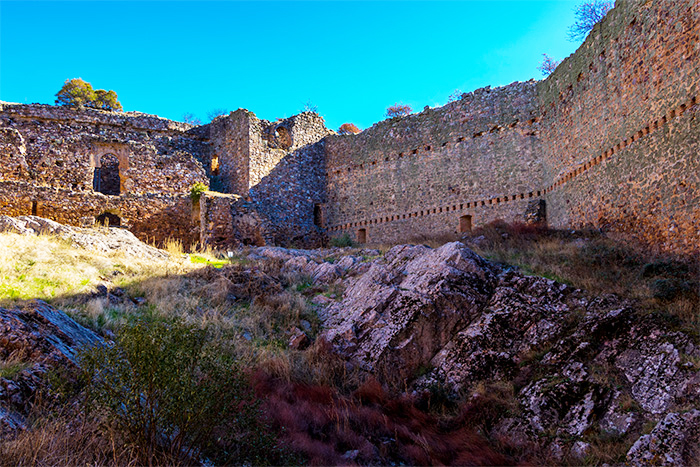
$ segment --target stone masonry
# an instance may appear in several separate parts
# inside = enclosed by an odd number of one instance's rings
[[[137,112],[121,113],[47,106],[0,103],[0,214],[34,214],[77,226],[107,219],[132,230],[138,237],[159,243],[172,236],[190,243],[199,241],[221,247],[242,243],[316,245],[346,233],[359,242],[390,243],[456,235],[493,220],[546,222],[557,228],[591,227],[621,232],[668,251],[692,255],[700,244],[700,101],[700,5],[694,0],[621,1],[593,30],[583,44],[546,79],[476,90],[447,105],[402,118],[385,120],[356,135],[338,135],[326,128],[320,115],[307,112],[271,123],[242,108],[198,128]],[[195,204],[189,198],[189,189],[198,181],[212,188]]]

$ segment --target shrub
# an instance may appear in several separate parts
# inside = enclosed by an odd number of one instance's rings
[[[198,202],[201,197],[202,193],[206,192],[208,188],[205,184],[200,182],[195,182],[190,189],[190,197],[193,202],[194,203]]]
[[[395,103],[395,104],[387,108],[386,113],[386,117],[388,118],[403,117],[411,114],[413,110],[410,105],[406,105],[401,103]]]
[[[343,123],[339,128],[338,133],[342,135],[359,134],[361,131],[355,124],[351,123]]]
[[[198,118],[192,113],[188,112],[188,113],[183,114],[182,118],[183,122],[189,124],[193,125],[198,126],[202,124],[201,120]]]
[[[334,237],[330,239],[330,245],[334,247],[354,247],[355,243],[352,239],[349,234],[346,233],[338,237]]]
[[[205,332],[176,320],[160,320],[147,317],[126,325],[119,331],[115,344],[95,347],[81,353],[80,358],[86,383],[88,408],[95,408],[106,417],[110,424],[137,453],[141,461],[150,464],[164,455],[189,461],[203,454],[218,462],[251,461],[257,464],[267,462],[275,452],[273,439],[259,419],[259,404],[253,396],[246,379],[235,363],[222,352],[207,346]]]
[[[464,94],[460,89],[455,89],[448,97],[448,102],[453,102],[461,99]]]

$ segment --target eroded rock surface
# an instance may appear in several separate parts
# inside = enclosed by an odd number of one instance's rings
[[[592,297],[583,291],[543,278],[526,276],[489,263],[460,243],[451,243],[434,250],[424,246],[398,246],[370,263],[367,270],[344,280],[348,286],[340,302],[320,303],[325,338],[351,361],[387,382],[400,380],[417,395],[441,388],[456,396],[468,396],[479,382],[506,381],[514,384],[517,409],[494,428],[493,437],[507,434],[540,443],[546,439],[554,458],[583,459],[590,450],[591,433],[623,440],[674,412],[676,416],[655,429],[656,437],[640,439],[629,455],[629,462],[648,462],[647,452],[664,452],[669,461],[687,465],[695,450],[688,447],[692,437],[680,435],[680,426],[696,427],[696,417],[684,414],[690,409],[700,409],[700,373],[694,363],[700,356],[700,348],[691,337],[635,309],[633,304],[614,296]],[[673,456],[670,452],[691,453]]]
[[[34,216],[27,216],[11,217],[2,215],[0,219],[0,232],[9,232],[27,235],[36,235],[43,234],[54,235],[68,240],[85,249],[108,253],[109,252],[119,251],[130,256],[146,258],[154,260],[169,258],[167,253],[142,242],[126,229],[116,228],[110,228],[92,229],[68,226],[45,218]]]
[[[37,391],[44,383],[44,374],[51,368],[65,368],[75,366],[77,353],[80,349],[103,342],[101,338],[93,332],[75,322],[63,312],[38,299],[12,309],[0,308],[0,357],[6,368],[12,366],[16,367],[16,372],[0,377],[0,437],[24,428],[25,419]]]

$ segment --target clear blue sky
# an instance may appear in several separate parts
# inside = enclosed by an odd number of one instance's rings
[[[208,110],[247,108],[266,120],[297,114],[310,99],[330,127],[336,129],[343,122],[354,122],[363,129],[382,119],[387,106],[400,101],[420,111],[425,106],[442,105],[456,88],[466,92],[488,85],[495,86],[542,77],[536,68],[545,53],[561,60],[579,46],[566,40],[566,30],[573,21],[573,8],[578,1],[355,2],[254,2],[220,1],[209,2],[161,1],[151,2],[103,1],[45,2],[0,0],[0,100],[24,103],[54,103],[54,96],[67,78],[81,77],[97,88],[114,89],[126,111],[136,110],[178,120],[188,111],[205,121]]]

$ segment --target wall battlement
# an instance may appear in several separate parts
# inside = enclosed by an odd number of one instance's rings
[[[142,220],[155,215],[178,235],[222,246],[233,243],[319,243],[325,238],[347,234],[359,241],[391,243],[460,233],[493,220],[520,221],[536,207],[539,216],[544,205],[549,225],[562,228],[592,227],[620,231],[663,249],[685,254],[697,253],[700,242],[700,5],[695,0],[663,0],[652,2],[621,0],[592,31],[582,45],[546,79],[476,90],[447,105],[402,118],[385,120],[356,135],[340,136],[326,128],[321,116],[307,112],[271,123],[242,108],[199,128],[144,114],[65,109],[61,107],[0,103],[0,212],[16,214],[36,213],[72,224],[110,212],[144,236],[163,240],[167,230]],[[195,181],[205,183],[218,192],[205,195],[199,205],[187,204],[186,193]],[[146,207],[152,198],[157,209],[151,214]]]

